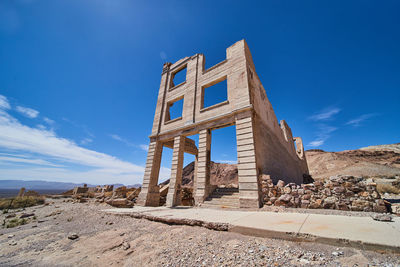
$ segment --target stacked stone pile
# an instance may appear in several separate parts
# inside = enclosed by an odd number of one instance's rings
[[[383,213],[388,212],[387,204],[376,190],[376,183],[367,183],[364,178],[343,175],[333,176],[325,181],[318,181],[308,184],[297,185],[293,183],[286,184],[280,179],[275,186],[269,175],[264,175],[261,177],[264,205],[272,206],[281,206],[297,208],[324,209],[332,209],[358,211],[371,211]]]

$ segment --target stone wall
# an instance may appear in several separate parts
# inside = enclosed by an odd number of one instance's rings
[[[262,175],[261,178],[264,205],[271,206],[281,206],[297,208],[322,209],[332,209],[370,212],[371,211],[383,213],[388,212],[385,202],[376,189],[376,183],[367,183],[362,177],[344,176],[333,176],[325,181],[318,181],[308,184],[297,185],[294,183],[285,184],[281,179],[275,185],[269,175]]]

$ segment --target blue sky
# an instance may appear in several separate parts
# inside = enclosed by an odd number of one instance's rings
[[[306,149],[317,148],[332,151],[360,148],[364,146],[399,142],[400,62],[400,1],[264,1],[260,3],[248,1],[146,1],[111,0],[1,0],[0,8],[0,179],[33,179],[96,183],[120,183],[131,184],[141,182],[163,64],[197,53],[205,54],[207,68],[225,59],[225,49],[240,39],[246,39],[252,53],[256,69],[279,120],[286,119],[295,136],[302,136]],[[236,162],[234,127],[213,131],[212,159],[221,162]],[[169,174],[171,151],[167,148],[163,158],[161,176],[165,179]],[[194,158],[187,156],[184,161],[189,162]]]

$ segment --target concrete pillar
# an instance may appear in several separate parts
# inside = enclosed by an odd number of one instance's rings
[[[251,116],[250,117],[240,118],[236,118],[236,136],[237,142],[238,164],[239,199],[241,208],[256,208],[261,207],[261,197],[259,189],[258,178],[256,163],[256,158],[254,142],[253,127],[253,120]]]
[[[195,191],[194,198],[196,204],[203,203],[204,201],[212,191],[212,188],[210,184],[210,170],[211,164],[210,160],[211,142],[211,131],[206,129],[199,132],[198,158],[196,163],[197,171],[197,176],[195,176]]]
[[[175,136],[174,140],[172,163],[170,180],[169,187],[166,202],[166,206],[169,207],[180,205],[181,201],[181,192],[182,180],[183,162],[184,158],[185,138],[184,136]]]
[[[148,152],[145,171],[144,175],[142,188],[140,193],[138,197],[137,204],[143,206],[159,206],[160,197],[158,184],[158,180],[161,161],[162,153],[163,146],[161,142],[155,141],[150,143],[149,147]]]

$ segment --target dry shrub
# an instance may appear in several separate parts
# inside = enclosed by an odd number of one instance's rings
[[[389,193],[396,194],[400,194],[400,189],[399,189],[392,185],[388,184],[378,184],[377,186],[377,190],[380,194]]]
[[[24,225],[28,223],[28,220],[24,218],[20,219],[19,218],[15,218],[5,223],[4,227],[7,228],[12,228],[17,226]]]
[[[18,197],[12,198],[0,199],[0,210],[7,209],[15,209],[28,207],[43,204],[45,203],[45,198],[40,196],[26,196],[22,197]]]

